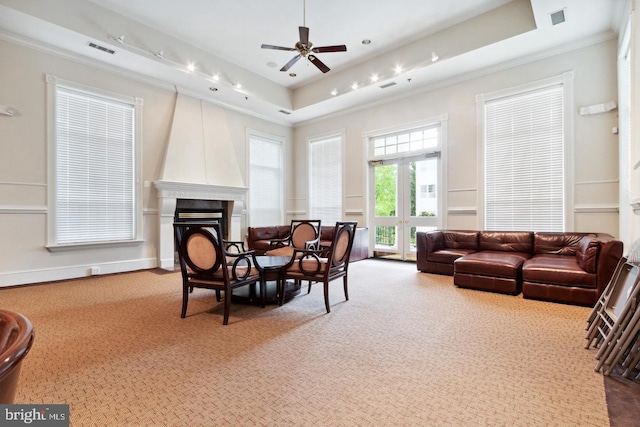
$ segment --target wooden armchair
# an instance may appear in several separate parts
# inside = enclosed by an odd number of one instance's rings
[[[224,290],[224,311],[223,324],[227,326],[230,310],[231,298],[233,289],[243,286],[250,285],[260,282],[259,272],[255,265],[255,255],[253,251],[245,252],[227,252],[224,242],[220,237],[220,226],[216,223],[175,222],[174,229],[183,281],[183,300],[181,318],[186,316],[189,294],[195,288],[204,288],[216,290],[216,299],[220,302],[220,292]],[[261,282],[260,287],[261,298],[264,302],[264,287]]]
[[[284,286],[286,280],[293,280],[297,282],[309,281],[308,294],[310,291],[313,282],[322,282],[324,286],[324,296],[326,311],[330,313],[329,294],[329,282],[342,277],[345,297],[348,301],[348,270],[350,254],[353,244],[357,222],[337,222],[334,230],[332,243],[328,249],[295,249],[291,261],[284,267],[282,285]],[[284,292],[280,288],[279,293],[281,299],[278,303],[283,304]]]
[[[319,249],[321,222],[320,220],[291,220],[291,230],[289,236],[283,239],[275,239],[271,240],[269,249],[265,254],[272,256],[292,256],[296,249],[302,250],[311,249]]]

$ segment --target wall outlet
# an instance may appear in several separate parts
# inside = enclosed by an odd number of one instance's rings
[[[94,266],[90,268],[91,275],[96,275],[100,274],[100,267]]]

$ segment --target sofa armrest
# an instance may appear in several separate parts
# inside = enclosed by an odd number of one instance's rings
[[[416,232],[416,249],[417,255],[416,266],[419,271],[426,271],[427,267],[428,235],[432,233],[438,233],[438,231],[422,232]]]
[[[612,276],[617,265],[623,254],[623,245],[622,241],[616,239],[612,236],[607,234],[598,234],[597,238],[600,242],[600,249],[597,262],[597,283],[598,297],[602,293],[608,284]]]
[[[432,253],[436,251],[444,249],[446,247],[445,244],[444,233],[439,230],[425,232],[426,236],[426,253]]]

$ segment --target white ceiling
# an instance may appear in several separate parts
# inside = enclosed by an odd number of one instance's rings
[[[395,96],[457,76],[510,61],[519,61],[560,51],[565,47],[611,38],[617,30],[625,0],[471,0],[457,1],[423,0],[306,0],[306,13],[302,13],[305,0],[62,0],[43,3],[36,0],[0,0],[0,36],[21,42],[36,43],[107,67],[124,68],[162,84],[174,85],[182,92],[276,121],[293,124],[345,109]],[[310,40],[316,46],[346,44],[347,52],[317,54],[332,70],[325,74],[302,59],[289,70],[295,77],[278,70],[294,56],[294,52],[260,49],[262,43],[291,47],[298,41],[298,29],[304,22],[310,29]],[[515,4],[524,5],[535,20],[532,28],[527,28],[524,21],[497,13]],[[564,8],[567,22],[554,27],[550,24],[549,14]],[[88,40],[112,49],[117,52],[112,56],[87,47]],[[193,62],[197,69],[190,73],[183,72],[185,62]],[[469,20],[484,14],[491,18],[472,25]],[[404,64],[407,70],[395,77],[392,68]],[[371,73],[377,73],[381,80],[374,85],[369,80]],[[380,90],[379,84],[397,82],[393,88]],[[441,58],[435,63],[430,62],[431,51]],[[361,89],[351,90],[354,81],[360,83]],[[340,93],[336,97],[329,94],[334,88]],[[363,39],[372,40],[370,45],[361,44]],[[164,59],[153,56],[162,50]],[[220,77],[219,82],[211,78],[214,73]],[[233,88],[236,83],[242,83],[242,89]],[[462,39],[469,47],[459,46]]]

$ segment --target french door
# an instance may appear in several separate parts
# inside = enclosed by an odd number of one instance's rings
[[[405,260],[416,260],[416,232],[440,228],[442,223],[441,164],[439,151],[424,155],[375,161],[370,162],[369,178],[370,182],[370,245],[373,249],[373,256],[378,257]]]

